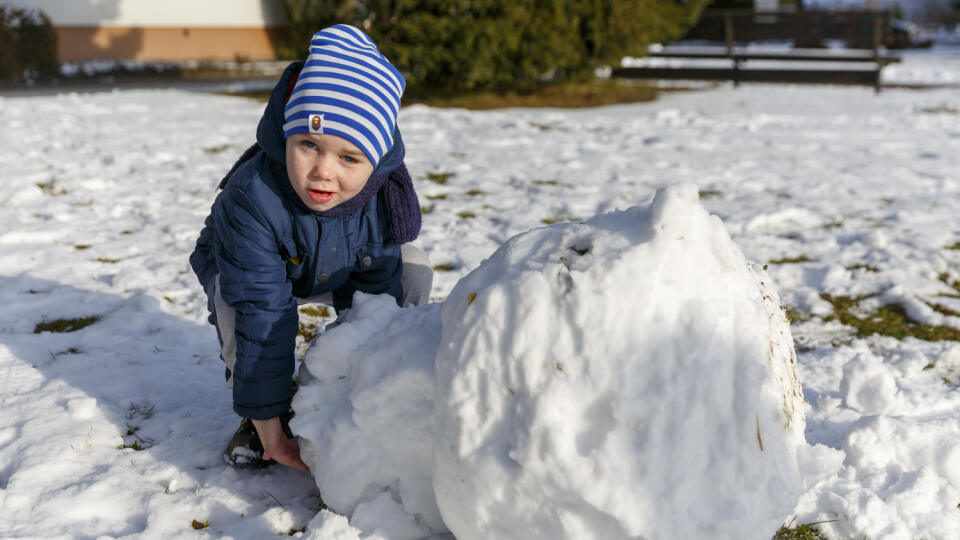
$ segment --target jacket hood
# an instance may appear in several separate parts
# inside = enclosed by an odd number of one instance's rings
[[[284,122],[284,112],[288,92],[292,87],[296,77],[304,65],[303,60],[293,62],[287,66],[271,93],[257,129],[257,143],[271,159],[285,167],[285,140],[283,128]],[[387,175],[396,169],[402,164],[405,153],[405,149],[398,125],[394,131],[394,144],[383,157],[371,176]]]

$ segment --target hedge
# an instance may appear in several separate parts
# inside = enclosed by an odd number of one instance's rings
[[[0,79],[11,79],[17,82],[24,78],[31,79],[54,76],[58,67],[57,48],[57,37],[49,17],[39,9],[24,9],[0,5]]]
[[[596,65],[615,64],[625,55],[643,55],[648,44],[679,38],[695,22],[706,0],[280,0],[288,25],[288,38],[276,48],[284,56],[297,59],[306,56],[310,38],[315,31],[335,23],[347,23],[362,28],[407,78],[408,90],[414,93],[438,93],[480,90],[526,90],[542,83],[582,78],[590,74]]]

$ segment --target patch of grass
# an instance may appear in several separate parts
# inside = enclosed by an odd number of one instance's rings
[[[426,215],[431,213],[434,208],[431,204],[431,206],[421,206],[420,210],[422,215]]]
[[[141,451],[154,446],[154,441],[148,437],[142,437],[136,433],[140,430],[140,426],[128,424],[124,443],[118,446],[118,449],[124,449],[129,448],[137,451]],[[144,418],[148,418],[153,415],[153,406],[151,405],[149,409],[149,414],[143,415],[138,415]],[[128,410],[126,418],[133,419],[137,415]],[[139,405],[131,404],[134,407]]]
[[[648,81],[629,81],[614,79],[601,79],[597,78],[586,82],[573,82],[542,86],[526,92],[489,92],[445,94],[419,89],[408,88],[403,101],[403,106],[420,103],[435,107],[451,107],[481,110],[514,107],[561,107],[565,108],[592,107],[621,103],[648,102],[657,99],[661,93],[688,90],[680,87],[666,89],[658,88]],[[271,90],[231,92],[221,93],[225,95],[246,98],[264,102],[268,100]]]
[[[859,270],[863,270],[874,273],[879,272],[878,268],[872,265],[864,263],[857,263],[847,268],[847,269],[853,271]]]
[[[928,341],[960,341],[960,330],[950,327],[920,323],[910,318],[903,307],[898,304],[886,304],[881,306],[874,312],[862,317],[854,314],[854,310],[859,306],[860,302],[871,296],[833,296],[822,292],[821,297],[833,306],[834,314],[825,318],[825,321],[837,320],[841,323],[856,329],[858,337],[864,337],[876,334],[901,339],[911,337]]]
[[[77,250],[85,250],[91,247],[91,245],[83,244],[77,244],[73,247]]]
[[[209,154],[218,154],[224,152],[232,146],[229,144],[222,144],[214,146],[203,148],[203,152]]]
[[[933,106],[929,106],[921,108],[920,111],[924,113],[939,114],[960,114],[960,107],[952,105],[946,104],[941,104]]]
[[[75,318],[68,319],[64,318],[51,321],[47,321],[39,323],[35,326],[34,333],[39,334],[43,332],[62,333],[74,332],[91,325],[100,320],[101,316],[91,316],[87,317]]]
[[[455,265],[451,263],[444,263],[433,266],[433,270],[436,272],[445,272],[452,271],[456,269]]]
[[[141,445],[139,440],[135,440],[131,443],[126,443],[118,446],[118,449],[124,449],[128,448],[132,449],[136,451],[141,451],[146,448],[142,445]]]
[[[41,189],[42,192],[50,196],[61,196],[67,194],[68,192],[65,188],[57,187],[56,179],[52,179],[48,182],[44,182],[36,183],[36,186]]]
[[[487,194],[488,193],[484,191],[479,189],[472,189],[466,192],[467,197],[468,196],[473,197]]]
[[[807,312],[802,311],[792,307],[788,306],[784,308],[788,321],[792,323],[797,322],[804,322],[811,319],[811,315]]]
[[[552,131],[559,128],[556,125],[536,123],[534,122],[530,122],[531,126],[536,128],[541,131]]]
[[[308,320],[304,321],[300,320],[298,330],[298,335],[306,342],[312,341],[317,336],[321,333],[320,325],[317,322]],[[329,307],[325,306],[304,305],[298,308],[299,313],[309,318],[328,318],[330,315]]]
[[[794,257],[786,257],[778,259],[768,261],[768,264],[789,264],[809,262],[813,262],[813,260],[809,258],[805,255],[801,254],[801,255]]]
[[[107,264],[113,264],[118,263],[122,261],[122,259],[118,258],[98,257],[96,261]]]
[[[475,213],[470,211],[462,211],[455,214],[462,219],[471,219],[477,217]]]
[[[925,302],[930,308],[937,312],[946,316],[960,317],[960,312],[955,311],[942,305],[930,302]]]
[[[446,185],[450,177],[455,174],[451,172],[427,172],[426,175],[426,179],[434,183],[441,185]]]
[[[567,108],[592,107],[620,103],[649,102],[658,98],[660,93],[669,90],[659,89],[645,81],[625,81],[614,79],[595,79],[585,82],[573,82],[543,86],[528,92],[507,92],[503,93],[485,92],[451,95],[436,94],[415,96],[411,94],[404,104],[421,103],[435,107],[452,107],[479,110],[513,107],[554,107]],[[534,126],[544,130],[553,129],[557,126],[543,124]]]
[[[956,242],[956,243],[946,246],[944,246],[944,249],[951,250],[960,250],[960,242]]]
[[[956,281],[951,281],[948,274],[943,273],[938,276],[939,280],[953,289],[956,293],[939,293],[938,296],[956,298],[960,298],[960,282]]]
[[[554,186],[558,185],[558,181],[553,179],[547,179],[545,180],[535,180],[534,179],[533,184],[538,185],[545,185]]]
[[[574,222],[581,221],[580,218],[560,216],[554,217],[541,219],[541,223],[547,225],[551,225],[555,223],[566,222]]]
[[[834,220],[827,222],[822,225],[822,228],[827,229],[839,228],[843,226],[844,222],[841,218],[837,220]]]
[[[300,322],[298,330],[298,336],[302,337],[306,341],[310,341],[314,339],[319,333],[319,329],[317,325],[312,323],[308,323]]]
[[[444,200],[448,197],[447,196],[446,194],[439,194],[435,195],[428,195],[425,197],[429,200]]]
[[[135,233],[137,231],[131,230],[124,230],[119,233],[122,235],[130,235]]]
[[[722,192],[718,190],[699,190],[699,197],[701,200],[705,200],[722,196]]]
[[[316,307],[311,305],[306,305],[298,308],[300,313],[308,316],[322,318],[328,318],[330,315],[329,309],[325,306]]]
[[[209,521],[207,520],[201,522],[195,519],[193,521],[192,519],[191,527],[196,530],[200,530],[209,527]]]
[[[827,537],[822,534],[816,526],[821,523],[827,523],[831,521],[822,522],[800,525],[795,528],[781,527],[774,536],[772,540],[827,540]]]

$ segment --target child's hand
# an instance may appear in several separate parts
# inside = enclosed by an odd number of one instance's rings
[[[295,441],[288,438],[284,432],[279,417],[266,420],[252,420],[264,449],[263,459],[268,460],[272,459],[288,467],[304,471],[309,469],[301,459],[299,447]]]

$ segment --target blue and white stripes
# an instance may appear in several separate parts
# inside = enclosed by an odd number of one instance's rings
[[[362,31],[352,26],[342,24],[329,27],[317,32],[311,40],[310,53],[285,107],[285,122],[283,128],[285,137],[298,133],[320,133],[337,135],[352,142],[364,152],[375,168],[381,159],[391,147],[401,98],[405,87],[405,80],[398,70],[383,56],[370,38]]]

